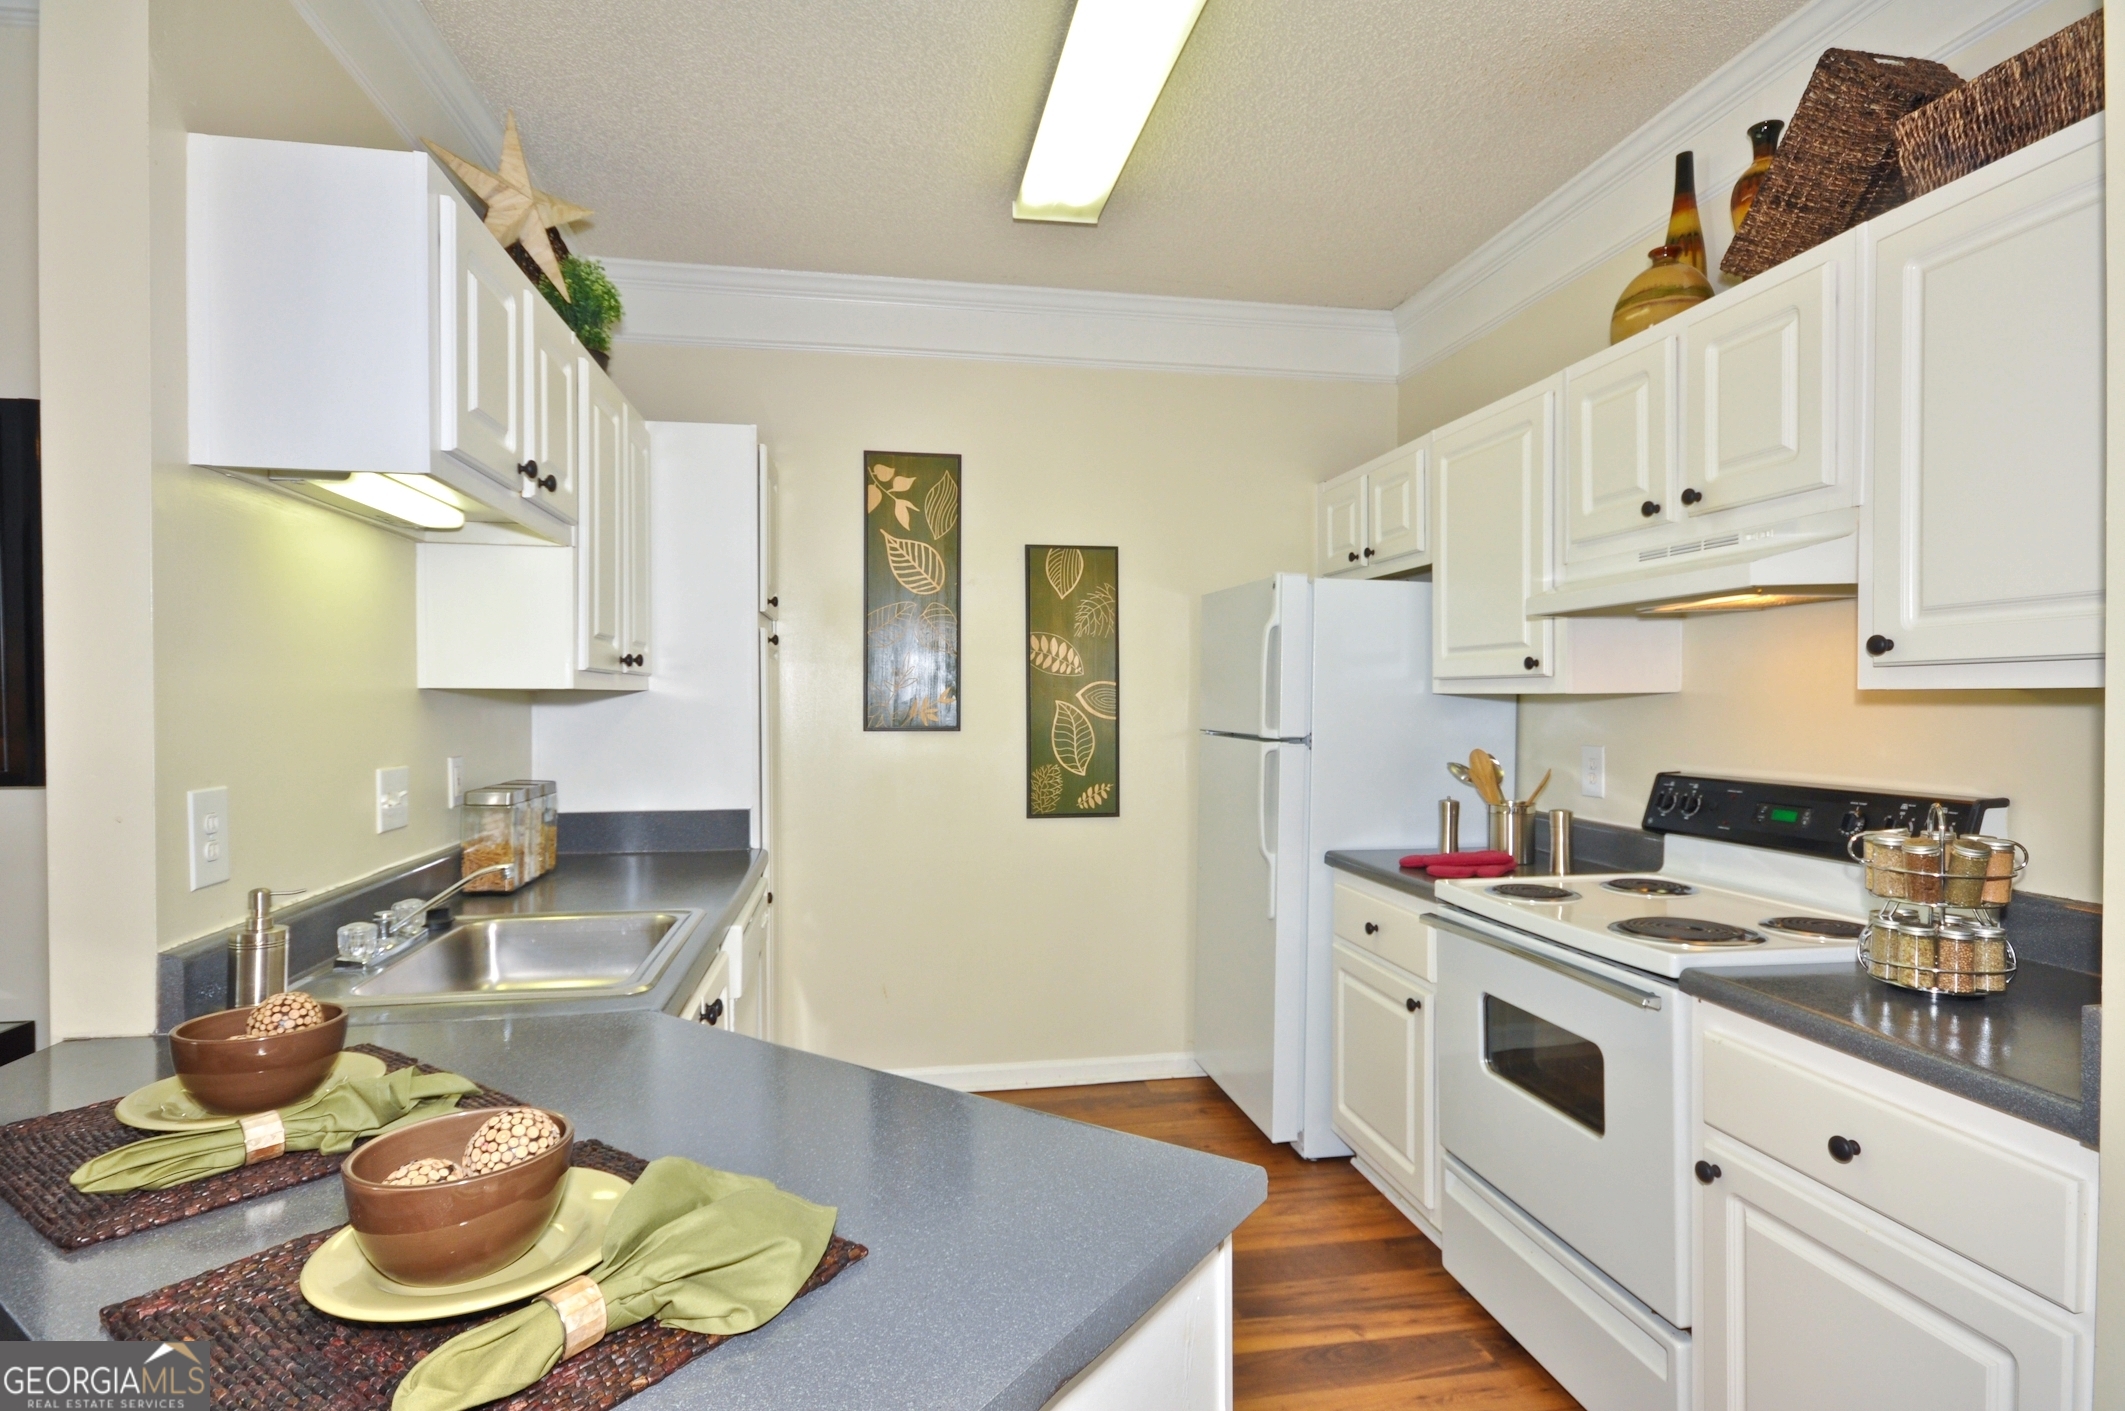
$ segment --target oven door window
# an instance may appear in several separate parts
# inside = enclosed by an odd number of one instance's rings
[[[1601,1136],[1605,1131],[1605,1078],[1603,1053],[1595,1043],[1487,993],[1484,997],[1484,1060],[1491,1071]]]

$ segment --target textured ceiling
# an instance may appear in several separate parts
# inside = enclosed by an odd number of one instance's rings
[[[588,252],[660,260],[1387,309],[1425,285],[1799,6],[1786,0],[1210,0],[1098,227],[1015,224],[1008,212],[1070,14],[1069,0],[425,0],[432,15],[491,105],[516,110],[534,175],[544,187],[599,211],[573,242]]]

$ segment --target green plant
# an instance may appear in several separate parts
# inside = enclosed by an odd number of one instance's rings
[[[550,281],[542,278],[539,282],[541,292],[586,348],[593,353],[606,354],[610,352],[612,327],[623,315],[622,298],[599,262],[570,255],[561,259],[561,270],[573,298],[564,299]]]

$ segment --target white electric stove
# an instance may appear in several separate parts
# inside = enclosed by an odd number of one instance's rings
[[[1692,1291],[1692,999],[1677,983],[1692,968],[1854,964],[1866,908],[1859,867],[1847,859],[1846,843],[1857,831],[1918,821],[1939,801],[1958,831],[2004,832],[2004,799],[1945,799],[1663,773],[1649,798],[1643,827],[1666,835],[1663,867],[1654,872],[1440,881],[1428,920],[1438,939],[1434,1026],[1440,1141],[1445,1150],[1444,1265],[1589,1411],[1689,1410]]]

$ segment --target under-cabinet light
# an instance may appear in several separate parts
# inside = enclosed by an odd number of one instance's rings
[[[1095,224],[1203,7],[1204,0],[1077,0],[1013,211],[1018,220]]]
[[[466,522],[465,515],[458,509],[394,477],[371,473],[354,473],[343,479],[309,478],[305,482],[312,488],[361,505],[395,519],[423,528],[443,530],[461,529]]]
[[[1820,590],[1798,589],[1755,589],[1643,606],[1635,610],[1641,616],[1669,616],[1702,613],[1760,610],[1780,606],[1835,600],[1852,597],[1853,589],[1824,588]]]

